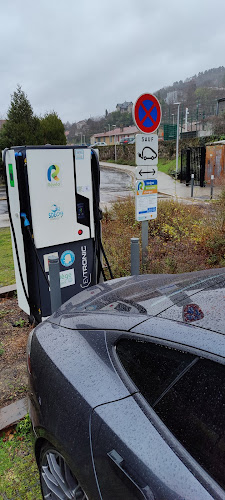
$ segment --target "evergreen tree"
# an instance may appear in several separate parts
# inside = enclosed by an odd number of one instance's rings
[[[64,126],[61,120],[55,112],[54,111],[51,113],[49,113],[44,116],[45,117],[40,120],[40,129],[42,141],[42,144],[61,145],[66,145],[66,139],[64,131]]]
[[[7,115],[6,123],[4,124],[0,133],[0,145],[1,149],[8,147],[19,145],[34,145],[39,143],[40,125],[39,119],[33,114],[33,110],[27,97],[19,85],[18,85],[16,90],[11,97],[11,103]]]

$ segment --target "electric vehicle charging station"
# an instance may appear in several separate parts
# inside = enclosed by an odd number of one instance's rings
[[[99,207],[100,195],[100,171],[98,157],[95,151],[87,148],[70,146],[28,146],[14,147],[4,150],[3,157],[7,181],[7,193],[17,291],[19,307],[39,321],[51,314],[48,259],[50,255],[58,256],[60,265],[60,281],[62,304],[72,296],[100,281],[102,269],[101,262],[101,212]]]

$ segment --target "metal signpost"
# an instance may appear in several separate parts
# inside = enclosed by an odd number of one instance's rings
[[[135,203],[136,221],[142,221],[142,262],[146,265],[148,240],[148,221],[157,218],[157,189],[158,185],[157,180],[158,166],[158,136],[152,133],[157,130],[161,120],[161,108],[159,102],[155,96],[146,93],[141,95],[137,100],[134,106],[133,111],[134,120],[136,125],[143,134],[136,134],[136,190]]]

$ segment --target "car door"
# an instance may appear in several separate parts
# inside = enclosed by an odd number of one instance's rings
[[[131,396],[95,408],[92,414],[90,429],[90,439],[95,472],[100,498],[115,499],[131,499],[135,498],[164,499],[206,500],[210,498],[225,498],[222,474],[224,461],[223,450],[223,436],[220,437],[219,468],[214,458],[217,452],[216,447],[210,459],[210,451],[204,447],[208,434],[212,433],[217,418],[213,418],[213,403],[211,403],[211,425],[208,419],[200,418],[201,408],[205,408],[203,414],[206,413],[207,392],[206,388],[215,370],[214,382],[218,376],[218,365],[209,360],[201,360],[194,354],[176,349],[172,349],[170,345],[158,345],[143,337],[140,342],[137,335],[115,334],[111,332],[107,335],[109,355],[117,373],[129,390]],[[218,432],[222,433],[224,418],[223,411],[218,427]],[[201,453],[200,464],[195,461]],[[181,401],[184,394],[188,395],[185,401]],[[196,446],[198,433],[200,446]],[[199,398],[199,394],[203,393],[205,398]],[[195,412],[191,403],[194,399]],[[207,375],[210,363],[210,376]],[[212,396],[212,382],[210,392]],[[210,447],[213,441],[212,437]]]

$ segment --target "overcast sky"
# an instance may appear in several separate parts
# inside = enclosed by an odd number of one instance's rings
[[[103,115],[105,110],[114,111],[117,103],[128,101],[134,102],[140,94],[147,92],[151,93],[178,80],[184,79],[212,67],[225,66],[225,0],[136,0],[64,0],[1,0],[0,58],[1,64],[0,118],[5,118],[10,104],[10,97],[19,83],[27,95],[35,114],[40,115],[55,110],[63,121],[75,122],[86,118]]]

